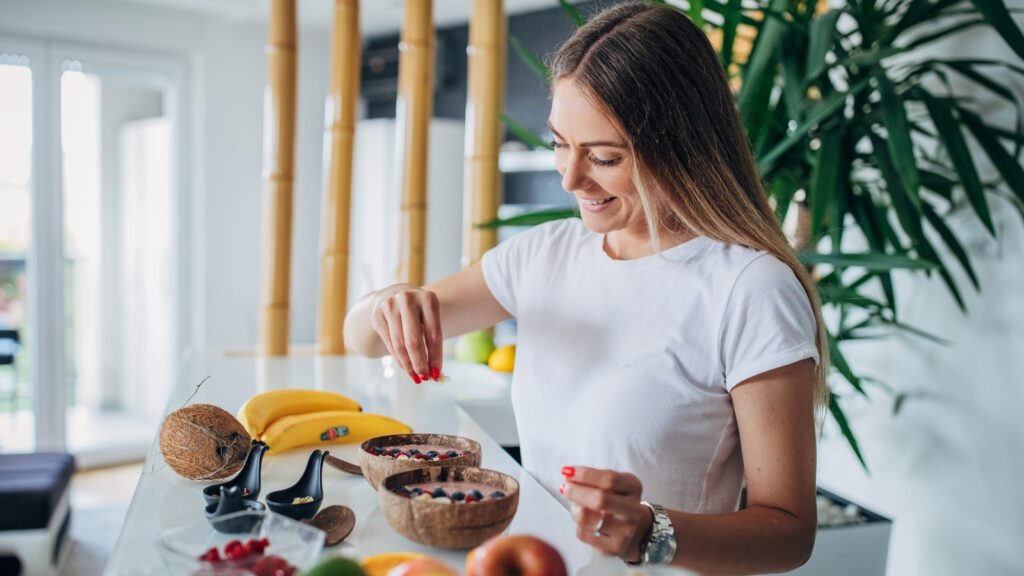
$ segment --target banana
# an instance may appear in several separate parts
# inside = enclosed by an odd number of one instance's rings
[[[298,446],[326,443],[345,443],[362,442],[370,438],[386,435],[411,433],[411,427],[385,416],[360,412],[331,410],[287,416],[277,419],[266,428],[260,439],[267,444],[272,452],[279,453]]]
[[[254,439],[262,435],[269,425],[279,418],[295,415],[328,410],[361,411],[361,406],[356,401],[337,393],[320,390],[296,389],[278,389],[258,394],[250,398],[239,410],[238,419]]]

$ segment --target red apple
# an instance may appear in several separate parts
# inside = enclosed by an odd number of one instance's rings
[[[536,537],[528,535],[513,535],[505,537],[497,537],[489,540],[472,551],[467,558],[467,576],[507,576],[513,574],[525,576],[567,576],[567,569],[559,552],[548,543]]]

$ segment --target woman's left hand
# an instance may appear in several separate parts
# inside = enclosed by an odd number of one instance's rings
[[[627,561],[635,562],[640,560],[640,544],[650,533],[653,523],[651,510],[641,503],[642,483],[634,474],[592,468],[567,466],[562,469],[565,482],[560,489],[561,494],[571,503],[571,510],[577,525],[577,537],[606,554],[618,556]]]

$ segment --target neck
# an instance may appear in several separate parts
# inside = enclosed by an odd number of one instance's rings
[[[656,252],[651,244],[650,236],[645,229],[641,234],[627,230],[616,230],[605,235],[603,249],[610,258],[618,260],[630,260],[652,255]],[[686,231],[674,231],[662,230],[659,235],[659,250],[666,250],[679,245],[696,237],[693,233]]]

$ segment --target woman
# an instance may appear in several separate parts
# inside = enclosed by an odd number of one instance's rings
[[[371,294],[352,309],[346,321],[346,340],[353,351],[372,356],[392,354],[417,382],[440,376],[442,339],[486,327],[511,317],[517,318],[517,356],[512,390],[524,467],[552,492],[558,490],[571,506],[581,540],[629,562],[668,564],[708,573],[777,572],[795,568],[808,559],[815,536],[815,414],[824,403],[827,353],[814,287],[780,231],[761,184],[726,79],[706,37],[684,14],[666,6],[628,3],[597,14],[559,49],[552,62],[553,88],[549,125],[564,189],[576,197],[582,217],[540,225],[501,244],[468,269],[427,287],[395,285]],[[745,480],[746,507],[736,510]]]

